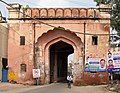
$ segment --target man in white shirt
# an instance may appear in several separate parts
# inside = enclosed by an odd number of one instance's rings
[[[70,74],[69,72],[67,77],[68,83],[68,88],[71,88],[71,83],[73,79],[71,75]]]

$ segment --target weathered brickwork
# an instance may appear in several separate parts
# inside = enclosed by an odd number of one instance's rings
[[[21,9],[19,5],[19,4],[15,6],[15,9],[9,8],[11,7],[8,8],[9,12],[9,36],[13,38],[8,38],[8,48],[9,70],[9,74],[10,72],[14,72],[18,75],[17,76],[16,78],[10,78],[9,80],[13,79],[19,83],[27,83],[31,84],[35,81],[34,80],[32,76],[32,69],[34,68],[33,55],[33,50],[34,30],[35,30],[36,34],[35,38],[36,44],[36,55],[37,67],[40,68],[41,72],[41,76],[40,81],[41,84],[49,83],[50,81],[50,55],[49,50],[51,46],[60,41],[62,41],[72,46],[74,51],[74,69],[73,73],[74,77],[74,83],[89,83],[89,84],[93,83],[100,84],[104,83],[104,84],[108,82],[108,73],[106,72],[95,72],[97,73],[84,72],[84,41],[85,39],[85,57],[87,57],[91,55],[99,55],[106,59],[106,55],[109,43],[110,18],[110,16],[108,12],[101,12],[96,8],[43,8],[29,8]],[[98,45],[92,45],[92,36],[94,36],[95,35],[99,36],[98,37]],[[25,45],[20,46],[20,36],[25,36]],[[21,64],[26,64],[26,72],[21,72]],[[21,11],[26,14],[19,13],[16,9],[22,10]],[[33,23],[35,23],[35,29],[34,27]],[[84,38],[84,32],[86,33]],[[86,23],[85,25],[83,24]]]

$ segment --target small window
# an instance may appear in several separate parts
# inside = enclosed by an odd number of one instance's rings
[[[98,45],[98,36],[92,36],[92,45]]]
[[[25,45],[25,36],[20,36],[20,45]]]
[[[26,64],[21,64],[21,72],[26,72]]]

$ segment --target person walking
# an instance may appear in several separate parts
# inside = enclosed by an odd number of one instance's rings
[[[67,78],[68,84],[68,88],[71,88],[71,83],[73,78],[72,77],[69,72]]]

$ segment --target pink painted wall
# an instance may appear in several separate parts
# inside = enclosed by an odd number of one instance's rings
[[[109,43],[109,35],[99,35],[98,38],[98,43],[100,43],[96,46],[92,45],[92,35],[101,34],[109,34],[110,26],[110,15],[106,12],[99,12],[99,11],[95,9],[73,8],[74,9],[69,8],[61,9],[62,8],[55,9],[49,8],[51,9],[42,8],[44,9],[36,9],[38,8],[31,9],[27,9],[23,12],[27,14],[28,15],[24,15],[22,14],[17,12],[13,12],[11,8],[8,8],[9,12],[9,30],[8,49],[8,54],[9,68],[9,72],[15,72],[17,73],[17,77],[15,80],[19,83],[24,83],[33,84],[34,82],[32,75],[32,69],[34,68],[33,63],[33,32],[34,30],[33,25],[34,21],[36,24],[35,28],[36,32],[36,36],[35,41],[39,40],[38,38],[43,36],[43,34],[49,32],[47,31],[52,30],[56,27],[60,27],[58,26],[65,28],[65,30],[70,30],[71,32],[75,32],[76,36],[80,38],[82,43],[81,44],[84,42],[84,34],[83,36],[84,30],[84,21],[86,24],[86,33],[89,33],[89,35],[86,35],[86,44],[85,42],[86,53],[85,55],[87,56],[91,54],[98,54],[102,55],[102,54],[106,55]],[[77,79],[77,75],[74,81],[79,82],[83,82],[87,83],[86,78],[87,80],[87,77],[90,82],[92,80],[90,76],[86,76],[88,75],[83,71],[83,62],[82,62],[80,67],[81,75],[82,79],[79,80],[79,75]],[[21,72],[20,65],[23,63],[27,65],[27,71],[24,73]],[[20,36],[25,36],[25,44],[24,46],[20,46]],[[82,56],[82,51],[79,53],[76,52],[75,62],[79,61],[80,56]],[[104,71],[104,76],[105,80],[101,80],[100,83],[104,82],[108,82],[108,74]],[[40,43],[46,44],[47,40],[43,38],[42,42]],[[98,20],[94,20],[95,12],[97,17],[101,19]],[[33,18],[35,17],[39,19],[35,21],[30,19],[31,17]],[[41,76],[41,81],[42,79],[44,84],[45,83],[44,74],[42,78]],[[41,55],[44,60],[44,51],[43,51]],[[47,24],[49,24],[53,26],[55,27],[53,27],[46,25]],[[44,50],[43,48],[44,47],[40,46],[38,47]],[[19,18],[23,19],[25,20],[18,20]],[[45,24],[41,23],[40,22],[40,21],[45,23]],[[18,6],[15,8],[19,8],[19,4]],[[51,38],[48,35],[47,38]],[[57,33],[53,35],[57,35]],[[76,39],[76,43],[78,42]],[[98,75],[98,73],[94,75]],[[81,47],[83,47],[82,44]],[[102,79],[101,76],[100,79]]]

